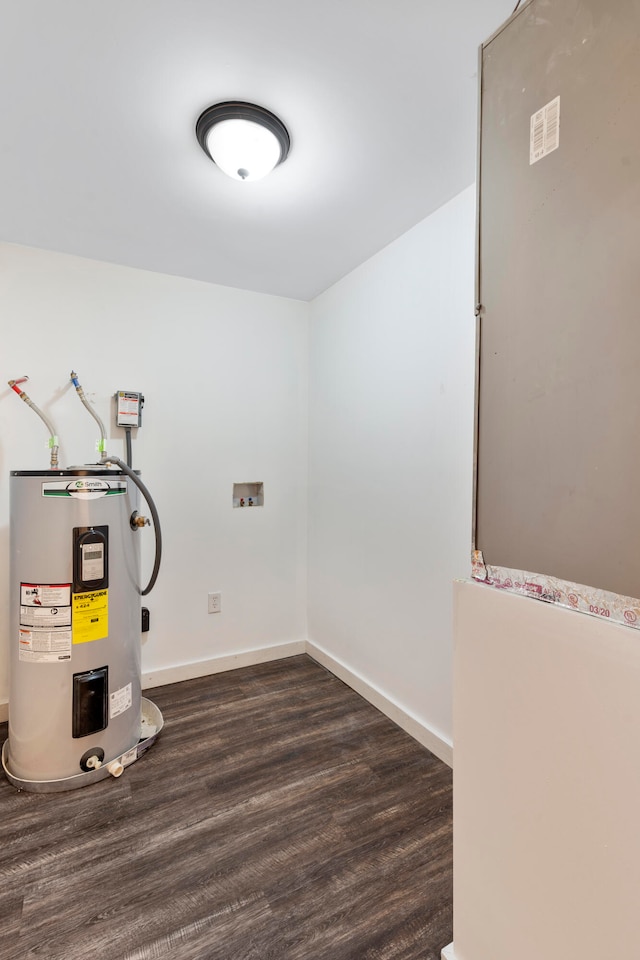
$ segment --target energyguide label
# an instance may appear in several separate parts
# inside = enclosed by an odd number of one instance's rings
[[[73,594],[73,645],[102,639],[108,637],[108,589]]]

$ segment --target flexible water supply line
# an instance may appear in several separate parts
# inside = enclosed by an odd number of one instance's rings
[[[49,420],[45,415],[29,397],[24,391],[20,389],[19,385],[29,380],[27,376],[8,381],[8,384],[18,395],[40,418],[45,424],[49,432],[50,463],[51,469],[58,469],[58,458],[59,444],[55,429]]]
[[[83,390],[80,384],[76,373],[73,370],[70,375],[70,379],[74,386],[82,403],[99,425],[100,431],[100,439],[98,449],[101,454],[106,453],[106,431],[102,420],[86,398]]]

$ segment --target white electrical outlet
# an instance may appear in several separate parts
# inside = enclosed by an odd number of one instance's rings
[[[209,592],[208,595],[208,614],[221,613],[221,592]]]

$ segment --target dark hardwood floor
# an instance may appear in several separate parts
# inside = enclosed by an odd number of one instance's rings
[[[165,727],[155,746],[117,780],[109,779],[73,792],[49,795],[18,792],[0,776],[0,959],[5,960],[352,960],[439,960],[441,948],[452,940],[451,770],[365,701],[305,655],[147,691],[164,713]]]

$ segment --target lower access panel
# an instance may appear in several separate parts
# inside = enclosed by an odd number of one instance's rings
[[[108,722],[108,667],[104,666],[98,669],[73,675],[73,738],[84,737],[106,729]]]

